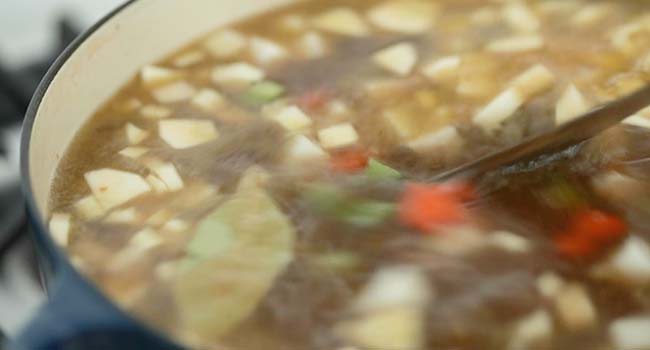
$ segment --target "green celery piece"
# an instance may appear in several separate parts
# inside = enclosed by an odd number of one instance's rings
[[[386,165],[375,159],[370,159],[368,166],[365,173],[367,177],[371,178],[380,179],[398,179],[402,177],[402,174],[398,171]]]
[[[287,267],[293,258],[296,232],[289,219],[277,206],[271,197],[259,188],[245,187],[234,194],[232,198],[219,207],[200,224],[196,235],[187,247],[187,256],[181,263],[182,268],[173,285],[173,293],[180,316],[188,327],[198,335],[207,339],[214,339],[229,332],[253,313],[264,297],[272,287],[276,279]],[[214,235],[222,236],[215,239]]]
[[[318,213],[332,217],[337,220],[351,225],[360,226],[373,226],[381,223],[393,215],[395,208],[394,204],[385,202],[366,200],[357,200],[346,197],[340,189],[333,185],[318,183],[306,185],[304,196],[309,206]]]
[[[355,201],[342,206],[338,213],[338,218],[342,221],[352,225],[366,227],[379,225],[385,221],[393,215],[396,207],[394,204],[390,203],[375,201]]]
[[[246,92],[243,97],[244,102],[251,105],[257,106],[261,106],[270,103],[284,95],[286,91],[285,87],[275,82],[271,81],[262,81],[251,86]]]

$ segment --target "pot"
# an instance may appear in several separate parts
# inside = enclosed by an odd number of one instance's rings
[[[49,300],[26,328],[10,344],[14,350],[69,350],[73,349],[170,350],[182,348],[170,339],[139,322],[123,311],[72,266],[65,253],[56,246],[49,233],[46,223],[50,185],[59,161],[78,130],[94,113],[103,104],[144,65],[170,54],[202,35],[218,27],[296,0],[182,0],[131,0],[100,21],[68,47],[51,68],[38,88],[27,113],[24,126],[21,154],[22,180],[27,202],[29,216],[49,296]]]

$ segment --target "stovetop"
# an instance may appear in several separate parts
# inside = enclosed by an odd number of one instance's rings
[[[20,188],[19,157],[20,133],[22,120],[32,95],[45,72],[57,56],[79,33],[81,28],[87,27],[109,10],[125,0],[0,0],[0,311],[0,331],[10,336],[16,333],[28,320],[45,298],[41,285],[32,244],[26,223],[23,197]]]

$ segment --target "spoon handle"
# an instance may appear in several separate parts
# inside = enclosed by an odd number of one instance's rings
[[[624,119],[634,114],[650,105],[650,84],[631,94],[602,105],[571,121],[552,130],[530,138],[519,144],[510,148],[490,154],[477,160],[437,175],[432,180],[436,182],[448,180],[453,178],[472,179],[493,170],[546,154],[559,151],[580,143],[593,137],[605,130],[615,126]]]

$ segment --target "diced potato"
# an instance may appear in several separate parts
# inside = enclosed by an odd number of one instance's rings
[[[81,199],[74,205],[75,209],[80,216],[84,219],[89,220],[93,220],[98,218],[104,215],[106,211],[100,204],[94,196],[90,195]]]
[[[133,124],[132,123],[128,123],[125,128],[128,142],[132,145],[136,145],[140,143],[146,139],[149,135],[149,132],[145,130],[139,128]]]
[[[650,349],[650,318],[649,314],[644,316],[635,316],[617,320],[610,325],[609,333],[612,340],[617,348],[621,350],[633,350]]]
[[[592,275],[599,278],[623,282],[629,284],[642,286],[650,283],[650,246],[643,238],[636,236],[630,236],[616,252],[605,262],[595,267],[592,271]]]
[[[574,330],[581,330],[594,326],[597,322],[597,311],[591,300],[589,295],[584,287],[578,284],[571,284],[561,290],[555,299],[555,304],[559,317],[567,328]]]
[[[608,3],[595,3],[583,6],[570,20],[571,24],[578,27],[586,27],[595,25],[604,20],[611,13],[613,9],[612,4]]]
[[[492,245],[498,248],[511,253],[522,254],[530,252],[532,248],[531,244],[528,239],[525,238],[507,231],[501,231],[490,234],[488,239]]]
[[[59,246],[64,247],[68,245],[69,240],[69,236],[71,224],[71,215],[66,213],[54,213],[51,217],[49,224],[49,230],[54,240]]]
[[[303,161],[322,160],[327,158],[328,154],[318,145],[307,137],[303,135],[296,135],[293,139],[289,147],[288,156],[291,161]]]
[[[564,280],[559,276],[552,272],[546,272],[539,276],[536,282],[537,289],[540,294],[541,295],[547,298],[552,299],[556,298],[559,293],[563,290],[566,284]]]
[[[636,114],[624,119],[622,123],[627,125],[634,126],[646,129],[650,129],[650,119],[640,114]]]
[[[368,14],[369,21],[377,27],[388,31],[409,34],[423,33],[430,29],[433,25],[438,12],[438,8],[434,2],[417,0],[401,0],[399,1],[391,0],[382,3],[371,9]]]
[[[190,227],[191,225],[186,221],[178,219],[174,219],[169,221],[162,227],[163,232],[164,231],[169,232],[182,232],[187,231]]]
[[[184,81],[181,81],[173,83],[154,89],[152,92],[153,97],[159,102],[168,104],[182,102],[188,100],[196,94],[196,89],[190,84]]]
[[[167,119],[159,121],[159,134],[160,138],[173,148],[178,149],[184,149],[193,147],[216,140],[219,136],[216,128],[212,121],[206,120]]]
[[[140,76],[143,84],[147,87],[154,87],[162,85],[181,79],[184,75],[182,73],[176,70],[155,66],[149,65],[142,68]]]
[[[238,191],[254,190],[258,190],[266,186],[271,178],[271,175],[264,168],[260,166],[254,165],[247,169],[241,177],[238,186]]]
[[[297,132],[302,131],[308,129],[312,125],[312,121],[310,117],[305,114],[301,109],[296,106],[290,106],[283,108],[276,112],[269,115],[269,118],[273,120],[281,125],[289,131],[293,132]]]
[[[175,166],[171,163],[167,163],[155,160],[147,161],[147,166],[151,171],[157,175],[160,180],[164,183],[169,191],[176,191],[180,190],[184,187],[184,183]]]
[[[217,66],[213,71],[212,78],[215,83],[219,85],[236,86],[234,87],[246,86],[252,83],[262,81],[265,77],[265,72],[256,67],[246,63],[241,62],[230,64]]]
[[[387,71],[402,77],[407,76],[411,73],[418,59],[418,55],[416,47],[411,43],[400,43],[384,49],[374,54],[372,58],[374,63]]]
[[[151,187],[140,175],[128,172],[106,168],[88,172],[84,176],[86,181],[95,197],[103,209],[108,210],[121,205],[133,199],[151,191]]]
[[[119,102],[115,108],[119,111],[125,113],[129,113],[139,109],[142,105],[142,103],[139,99],[135,98],[130,98],[120,104]]]
[[[467,225],[462,225],[458,226],[451,226],[444,229],[443,234],[431,236],[427,242],[427,247],[435,252],[446,256],[459,257],[475,253],[489,247],[489,243],[484,233],[475,227]]]
[[[173,113],[172,110],[166,107],[158,105],[145,105],[140,110],[140,115],[148,119],[162,119],[170,117]]]
[[[180,68],[185,68],[193,66],[203,62],[206,58],[206,54],[200,51],[191,51],[180,55],[173,60],[173,66]]]
[[[138,220],[138,216],[137,212],[135,208],[126,208],[128,209],[117,210],[109,214],[104,220],[106,223],[113,224],[133,224]]]
[[[158,264],[154,272],[155,276],[160,280],[167,283],[172,282],[179,272],[180,265],[178,260],[173,260]]]
[[[302,56],[308,59],[313,59],[321,57],[326,55],[329,50],[329,46],[326,40],[322,35],[315,31],[309,31],[301,36],[298,40],[297,45],[298,50]]]
[[[318,133],[318,137],[321,144],[325,149],[338,148],[352,145],[358,142],[359,137],[353,125],[349,123],[344,123],[321,129]]]
[[[206,88],[199,91],[193,98],[191,102],[193,106],[197,107],[205,112],[215,112],[226,103],[225,99],[220,93],[213,89]]]
[[[478,9],[473,12],[470,16],[472,23],[476,25],[491,25],[496,23],[500,21],[501,17],[499,12],[495,8],[490,6],[486,6]]]
[[[253,37],[250,41],[250,47],[251,53],[257,63],[264,65],[268,65],[287,58],[288,56],[288,51],[283,47],[279,44],[275,42],[265,38],[257,37]]]
[[[368,35],[370,31],[367,25],[355,10],[345,7],[336,7],[325,12],[312,19],[312,23],[316,28],[336,34],[359,37]]]
[[[509,344],[509,350],[518,350],[534,348],[533,346],[541,342],[549,340],[552,336],[554,331],[552,318],[546,310],[538,310],[518,322],[515,328]]]
[[[645,190],[645,183],[637,179],[613,170],[611,171],[604,172],[593,177],[591,182],[596,193],[613,202],[624,203],[630,203],[630,200],[634,198]]]
[[[147,219],[146,224],[149,225],[156,227],[160,227],[162,226],[174,217],[175,215],[174,213],[167,209],[161,209],[155,213]]]
[[[486,46],[486,50],[490,52],[511,54],[537,51],[543,49],[545,45],[545,40],[541,35],[533,34],[527,34],[523,35],[519,35],[498,39],[491,42]]]
[[[142,156],[148,152],[149,152],[149,149],[144,147],[128,147],[123,149],[118,153],[121,155],[128,158],[136,159]]]
[[[134,235],[130,240],[126,247],[118,252],[108,266],[109,270],[116,271],[122,270],[134,263],[144,255],[148,251],[162,244],[163,240],[157,232],[150,228],[145,228]]]
[[[283,17],[279,20],[279,25],[281,29],[292,32],[302,32],[306,29],[308,24],[306,20],[303,16],[296,14],[291,14]]]
[[[422,349],[424,345],[425,335],[424,333],[425,313],[420,309],[405,307],[377,311],[363,316],[357,319],[341,322],[336,326],[334,331],[336,335],[345,341],[369,349],[392,349],[399,350],[403,349],[414,350]]]
[[[408,143],[407,146],[417,152],[422,153],[430,152],[444,147],[446,151],[453,151],[461,147],[464,142],[461,136],[454,126],[448,126],[428,134],[426,134]]]
[[[510,1],[505,4],[502,12],[504,19],[513,30],[521,32],[535,32],[539,30],[541,26],[540,21],[531,9],[522,1]]]
[[[426,273],[416,266],[404,265],[385,267],[374,274],[357,299],[354,303],[354,310],[361,313],[396,307],[413,307],[418,308],[426,306],[434,297],[433,292],[430,287]]]
[[[560,125],[566,123],[587,112],[590,108],[585,98],[575,85],[571,84],[565,91],[557,103],[555,121],[556,119],[556,125]]]
[[[152,174],[150,174],[145,179],[150,185],[156,193],[163,193],[168,192],[170,191],[166,184],[158,177]]]
[[[638,55],[641,50],[645,50],[646,46],[643,41],[639,42],[636,38],[640,35],[646,35],[650,30],[650,15],[644,15],[637,19],[614,29],[611,34],[611,41],[613,46],[624,54],[629,56]]]
[[[507,90],[498,96],[478,113],[474,116],[473,121],[475,124],[481,126],[486,132],[491,133],[497,130],[501,125],[505,121],[513,115],[524,103],[524,99],[519,92],[512,88]]]
[[[227,30],[222,30],[208,37],[203,44],[204,48],[214,57],[218,59],[227,59],[232,58],[239,54],[248,45],[248,41],[246,37],[238,32],[225,29]]]
[[[518,91],[521,96],[526,100],[527,100],[548,90],[552,87],[555,81],[555,75],[543,65],[537,64],[518,76],[511,82],[511,86]]]
[[[422,71],[423,74],[434,81],[439,82],[444,82],[453,81],[458,78],[459,71],[461,64],[461,58],[458,56],[448,56],[436,60],[425,66]]]

